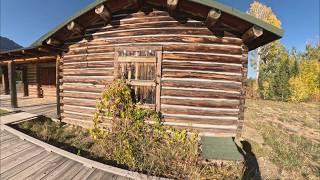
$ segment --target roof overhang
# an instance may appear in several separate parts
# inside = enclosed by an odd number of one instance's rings
[[[255,31],[252,31],[253,28],[260,29],[262,33],[249,41],[245,42],[249,50],[252,50],[275,40],[280,39],[283,35],[283,30],[269,24],[248,14],[242,12],[213,0],[172,0],[177,4],[168,4],[169,1],[165,0],[150,0],[146,1],[136,0],[97,0],[77,13],[55,28],[44,35],[32,44],[32,47],[28,48],[20,49],[8,52],[4,52],[0,53],[0,61],[3,56],[20,56],[26,53],[33,53],[37,48],[50,45],[52,41],[55,47],[62,47],[65,41],[74,34],[67,26],[72,23],[82,29],[90,26],[94,22],[102,18],[95,12],[96,7],[103,4],[109,10],[111,14],[125,10],[137,10],[141,9],[145,6],[168,11],[170,15],[173,15],[172,11],[175,11],[174,15],[184,14],[201,21],[207,22],[211,12],[218,12],[219,17],[213,22],[216,24],[224,27],[239,38],[243,38]],[[215,32],[215,26],[208,28]]]

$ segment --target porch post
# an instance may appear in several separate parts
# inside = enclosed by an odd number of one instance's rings
[[[40,72],[39,65],[40,64],[36,63],[36,78],[37,92],[37,97],[39,98],[43,97],[41,95],[41,91],[40,76]]]
[[[8,71],[9,83],[10,91],[11,103],[11,107],[13,108],[17,108],[17,99],[16,82],[16,68],[13,62],[11,60],[8,64]]]
[[[23,66],[23,72],[22,76],[23,80],[24,92],[24,96],[29,96],[28,83],[28,68],[27,66]]]
[[[60,105],[61,107],[60,98],[60,68],[59,68],[61,56],[59,55],[58,54],[56,61],[56,95],[57,111],[57,119],[61,120],[61,109]]]
[[[9,86],[8,71],[8,67],[6,66],[2,66],[2,73],[3,71],[2,78],[2,83],[4,91],[4,94],[7,95],[10,93],[9,90]]]

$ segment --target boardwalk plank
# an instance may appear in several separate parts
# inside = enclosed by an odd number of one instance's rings
[[[36,171],[26,178],[24,179],[29,180],[36,180],[41,179],[49,174],[53,171],[55,170],[68,160],[68,159],[61,156],[57,156],[59,157],[54,160],[55,161],[47,162],[46,160],[45,164],[46,162],[45,166],[44,166],[40,168]]]
[[[8,140],[9,140],[16,137],[17,136],[15,136],[11,134],[7,135],[6,135],[2,137],[0,137],[0,140],[1,144]]]
[[[1,151],[0,150],[1,154],[0,152],[0,158],[1,160],[17,153],[33,147],[35,147],[35,145],[26,141],[23,142],[18,144],[16,144],[14,145]]]
[[[68,160],[66,161],[58,167],[53,169],[53,171],[52,171],[44,177],[40,179],[47,180],[54,180],[58,178],[60,179],[60,176],[64,175],[67,171],[78,164],[80,164],[76,162],[71,160]],[[34,178],[37,179],[39,178]]]
[[[13,179],[25,179],[29,176],[33,174],[42,170],[47,164],[54,163],[54,161],[57,161],[57,159],[63,159],[62,157],[54,153],[49,153],[49,155],[35,163],[25,169],[12,177],[10,178]]]
[[[45,150],[36,146],[32,147],[34,148],[28,149],[27,149],[18,153],[17,153],[13,156],[11,156],[2,160],[1,160],[0,164],[1,168],[0,169],[0,173],[2,173],[12,168],[18,164],[19,164],[39,154]]]
[[[69,161],[68,160],[69,166],[65,165],[67,163],[62,164],[61,167],[60,169],[60,167],[53,171],[45,177],[43,178],[47,180],[64,179],[71,179],[82,169],[83,165],[74,161],[69,163]]]
[[[24,162],[20,164],[19,164],[12,168],[6,171],[1,174],[0,173],[0,178],[4,180],[5,179],[7,179],[17,174],[18,174],[27,168],[34,164],[42,159],[43,159],[48,156],[50,152],[44,151],[43,152]]]
[[[91,180],[115,180],[120,176],[116,175],[106,172],[102,171],[102,170],[97,169],[86,179]]]
[[[95,169],[96,168],[92,168],[84,167],[84,165],[78,174],[75,174],[77,175],[73,177],[72,180],[87,180],[87,179],[90,175]]]
[[[15,137],[13,138],[8,141],[1,143],[0,144],[0,148],[1,150],[7,148],[8,148],[13,145],[17,143],[19,143],[25,141],[17,137]]]

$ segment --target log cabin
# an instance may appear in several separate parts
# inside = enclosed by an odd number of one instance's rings
[[[160,112],[164,124],[180,128],[192,128],[198,130],[203,136],[224,137],[240,137],[244,119],[245,94],[248,66],[248,52],[282,37],[284,31],[242,12],[212,0],[97,0],[43,36],[29,47],[0,53],[0,64],[3,71],[4,92],[11,95],[11,104],[13,108],[17,106],[17,100],[15,80],[15,72],[18,67],[23,71],[24,95],[45,96],[56,96],[57,104],[57,112],[62,121],[71,124],[86,127],[90,127],[96,103],[104,89],[115,79],[124,79],[132,89],[136,103]]]

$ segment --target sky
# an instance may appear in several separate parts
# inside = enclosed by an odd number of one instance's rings
[[[0,0],[0,35],[10,39],[25,47],[31,44],[44,34],[54,28],[76,12],[95,0]],[[281,40],[288,50],[294,47],[299,51],[304,50],[306,42],[315,42],[319,37],[319,16],[320,0],[259,0],[264,4],[271,7],[278,18],[281,20],[284,31],[284,36]],[[248,10],[250,3],[254,0],[217,0],[220,2],[245,12]],[[249,76],[254,77],[254,71],[249,67]]]

